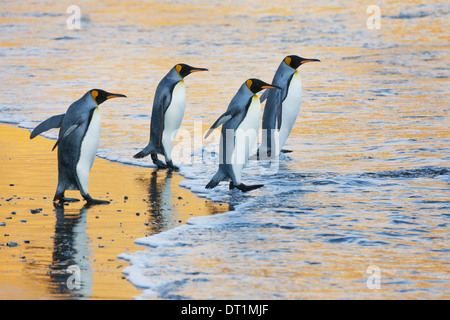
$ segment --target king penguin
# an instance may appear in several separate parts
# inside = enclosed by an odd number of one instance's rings
[[[102,103],[109,99],[119,97],[126,97],[125,95],[111,93],[98,89],[92,89],[85,94],[78,100],[71,104],[65,114],[57,115],[50,118],[41,123],[31,132],[30,139],[52,128],[60,128],[58,139],[52,150],[58,146],[58,184],[53,201],[61,203],[79,201],[76,199],[65,198],[64,194],[66,190],[79,190],[83,198],[90,204],[108,204],[108,201],[97,200],[92,198],[88,192],[89,173],[95,159],[100,137],[100,114],[98,106]]]
[[[261,144],[258,150],[257,154],[260,159],[264,159],[277,157],[282,150],[291,131],[295,123],[302,100],[302,87],[300,75],[297,68],[303,64],[321,60],[315,59],[306,59],[295,55],[291,55],[284,58],[277,70],[273,79],[273,84],[282,88],[282,90],[267,90],[261,96],[261,102],[267,99],[263,114],[262,127],[263,131]]]
[[[217,172],[206,186],[207,190],[215,187],[222,181],[231,181],[229,185],[230,190],[236,188],[244,192],[256,189],[264,185],[257,185],[247,186],[241,182],[241,172],[243,168],[248,161],[250,153],[256,141],[260,124],[261,114],[261,105],[260,100],[256,94],[262,90],[271,88],[282,89],[276,86],[268,84],[258,79],[251,78],[245,81],[231,101],[226,112],[220,116],[216,122],[211,127],[205,136],[205,140],[214,129],[222,125],[219,154],[219,168]]]
[[[153,107],[150,126],[150,140],[147,146],[141,151],[134,156],[134,158],[142,158],[150,154],[153,162],[158,168],[168,168],[171,170],[178,170],[179,168],[173,164],[171,154],[174,140],[182,121],[184,115],[186,100],[184,78],[189,74],[200,71],[207,71],[209,69],[192,67],[186,64],[176,64],[160,82],[157,87],[153,103]],[[166,165],[158,159],[157,154],[165,155]]]

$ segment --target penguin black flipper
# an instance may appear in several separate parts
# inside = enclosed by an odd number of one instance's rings
[[[265,108],[269,108],[268,104],[272,106],[272,110],[271,112],[276,116],[274,117],[266,117],[265,121],[268,126],[264,128],[278,129],[278,131],[281,127],[282,121],[282,105],[283,99],[284,93],[283,95],[283,90],[267,90],[265,93],[269,91],[268,98],[267,96],[268,101]]]
[[[263,92],[263,93],[260,97],[260,102],[262,103],[267,99],[269,90],[268,88],[267,90]]]
[[[208,131],[206,135],[205,134],[205,139],[218,127],[223,124],[224,124],[234,118],[240,111],[239,109],[232,109],[230,110],[229,110],[220,116],[216,121],[211,127]]]
[[[32,131],[30,135],[30,139],[32,139],[38,135],[44,132],[54,128],[58,128],[61,127],[62,122],[64,118],[65,114],[61,114],[61,115],[52,116],[52,117],[46,120],[41,123]]]
[[[59,136],[57,141],[54,146],[53,145],[52,151],[67,137],[72,133],[84,123],[89,121],[89,119],[83,116],[81,116],[75,121],[71,124],[69,124],[63,129],[62,127],[60,130]]]
[[[280,130],[282,122],[282,112],[283,90],[275,90],[271,89],[265,91],[264,94],[267,93],[267,100],[266,104],[262,123],[263,127],[263,132],[264,136],[262,145],[258,148],[256,157],[259,159],[270,158],[272,155],[272,143],[277,141],[272,141],[274,134],[271,130]]]

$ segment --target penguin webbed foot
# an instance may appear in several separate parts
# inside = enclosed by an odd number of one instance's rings
[[[86,201],[88,206],[95,205],[105,205],[111,203],[108,201],[96,199],[94,199],[89,195],[84,195],[83,197]]]
[[[152,162],[156,165],[158,169],[164,169],[168,168],[168,164],[167,166],[165,163],[158,159],[157,154],[152,154],[151,156]]]
[[[282,150],[279,152],[284,153],[286,154],[287,153],[292,153],[293,151],[294,150],[281,149]]]
[[[179,167],[174,165],[172,161],[170,161],[172,160],[168,161],[167,160],[166,165],[170,171],[177,171],[175,172],[179,171],[180,168]]]
[[[260,151],[258,148],[255,158],[256,156],[256,160],[267,160],[271,159],[272,155],[272,154],[271,150],[267,150],[264,152],[260,152]],[[254,160],[253,158],[252,160]]]
[[[88,206],[97,205],[106,205],[111,203],[109,201],[94,199],[90,199],[92,200],[87,201],[86,205]]]
[[[78,202],[81,200],[74,198],[67,198],[63,196],[65,195],[54,196],[53,202],[55,206],[61,206],[65,204],[66,203],[73,203]]]
[[[235,188],[236,188],[242,191],[242,192],[246,192],[260,188],[264,186],[263,184],[253,185],[246,185],[242,183],[238,185],[236,185],[232,182],[230,182],[229,187],[230,191],[231,190]]]

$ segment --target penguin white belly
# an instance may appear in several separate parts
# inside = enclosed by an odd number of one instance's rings
[[[281,149],[285,144],[288,137],[292,129],[295,124],[300,107],[302,99],[302,88],[300,74],[296,70],[289,84],[288,93],[285,99],[282,103],[282,120],[280,129],[279,134],[279,150],[277,150],[277,155]]]
[[[165,114],[164,123],[164,130],[162,136],[162,144],[164,148],[167,158],[167,160],[171,160],[171,154],[173,146],[173,142],[175,138],[182,121],[184,115],[185,109],[186,100],[185,91],[185,85],[182,79],[173,89],[171,102]]]
[[[95,159],[95,158],[99,143],[101,127],[101,122],[99,109],[97,107],[93,113],[92,117],[84,137],[81,143],[80,156],[76,167],[77,175],[81,185],[81,192],[87,195],[88,191],[89,173]]]
[[[232,168],[238,184],[240,183],[242,169],[248,161],[250,153],[255,145],[261,120],[261,106],[259,98],[254,94],[246,115],[246,116],[236,129],[235,138],[235,143],[232,158]]]

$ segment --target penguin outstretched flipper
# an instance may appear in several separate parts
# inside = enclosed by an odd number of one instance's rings
[[[237,115],[240,111],[239,109],[233,109],[227,111],[218,118],[208,131],[206,135],[205,136],[205,140],[213,131],[213,130],[223,124],[224,124],[229,121]]]
[[[68,123],[65,127],[61,128],[60,131],[58,139],[52,149],[52,151],[67,137],[77,129],[84,123],[88,123],[89,121],[89,115],[83,114],[81,116],[72,123]]]
[[[39,124],[31,133],[30,135],[30,139],[32,139],[38,135],[44,132],[54,128],[58,128],[61,127],[62,122],[64,118],[65,114],[61,114],[59,115],[55,115]]]
[[[85,197],[88,193],[89,174],[96,156],[100,135],[100,116],[99,105],[107,100],[118,97],[126,97],[125,95],[112,93],[99,89],[92,89],[87,92],[79,99],[70,105],[65,114],[56,115],[46,120],[40,124],[31,132],[30,137],[32,139],[39,134],[53,128],[60,128],[58,139],[53,149],[58,145],[58,186],[53,200],[55,204],[60,206],[66,202],[80,201],[77,199],[71,199],[65,198],[64,193],[67,190],[79,190],[85,199],[89,202],[97,202],[89,196]]]

